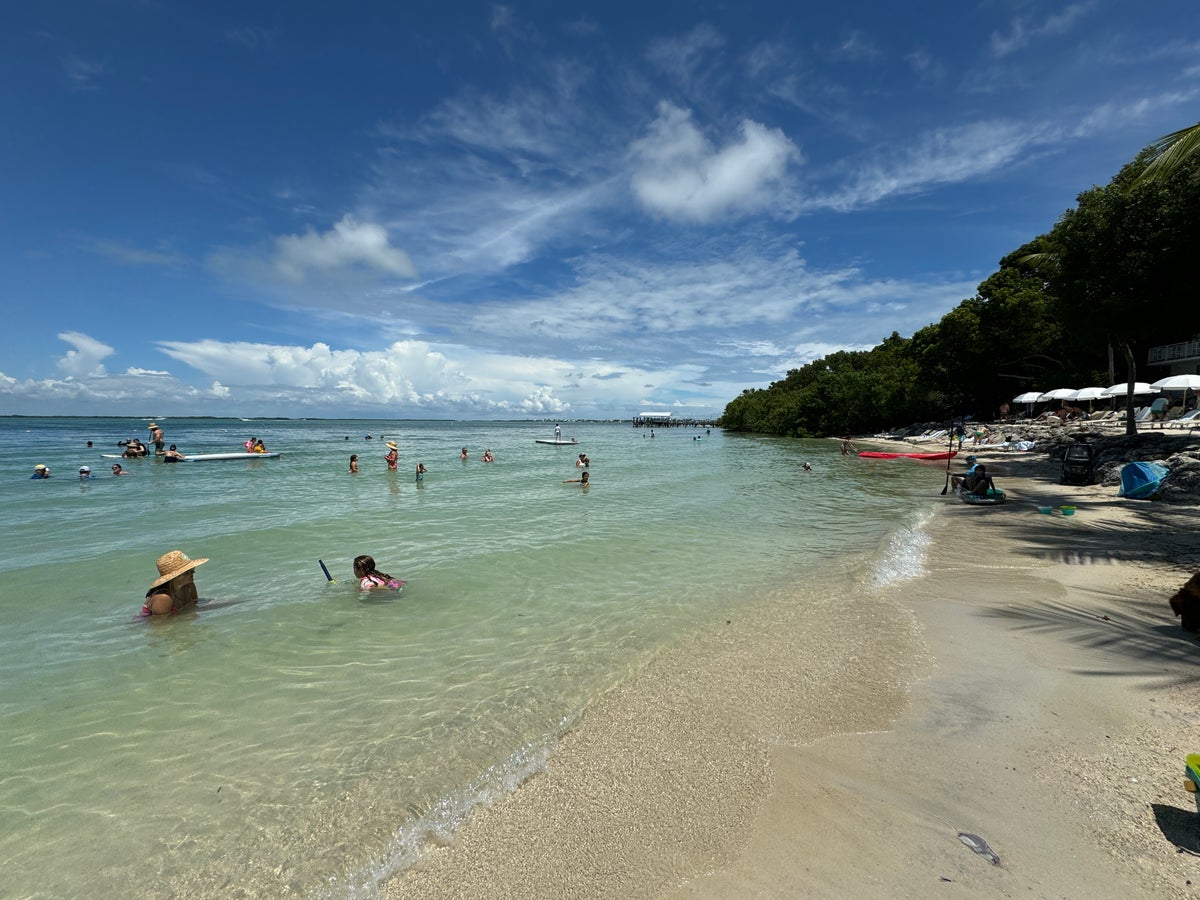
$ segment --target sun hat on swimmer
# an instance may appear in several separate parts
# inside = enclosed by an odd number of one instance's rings
[[[397,444],[393,441],[387,441],[386,446],[391,449],[398,449]]]
[[[35,467],[35,471],[44,470],[47,468],[44,464],[37,464]]]
[[[207,562],[209,558],[202,558],[194,560],[190,559],[179,550],[173,550],[159,557],[156,563],[160,576],[151,584],[151,588],[158,587],[191,570]]]

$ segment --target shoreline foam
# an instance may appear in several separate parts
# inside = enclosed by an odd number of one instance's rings
[[[434,849],[418,866],[382,886],[387,897],[523,896],[534,897],[927,896],[948,879],[966,896],[1185,897],[1200,883],[1200,859],[1178,851],[1197,841],[1192,798],[1181,790],[1183,756],[1200,748],[1200,696],[1194,676],[1196,645],[1180,632],[1165,600],[1200,564],[1195,509],[1118,501],[1110,488],[1053,485],[1054,466],[1039,455],[1014,456],[991,468],[1013,500],[1001,508],[969,508],[951,500],[931,527],[928,574],[869,592],[824,613],[843,617],[857,639],[832,652],[822,672],[805,672],[804,624],[778,603],[764,619],[715,627],[661,656],[589,712],[540,774],[514,794],[476,814],[451,847]],[[974,854],[956,837],[959,830],[982,835],[1002,858],[999,867]],[[1076,518],[1039,516],[1033,506],[1058,500],[1078,506]]]

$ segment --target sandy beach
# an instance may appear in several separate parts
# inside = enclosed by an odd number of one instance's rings
[[[1179,898],[1200,896],[1200,823],[1194,798],[1183,790],[1183,757],[1200,749],[1199,643],[1180,629],[1165,600],[1200,567],[1200,511],[1197,507],[1121,500],[1112,487],[1056,485],[1057,467],[1043,453],[979,453],[1011,502],[996,508],[968,507],[949,498],[930,525],[924,577],[857,594],[818,610],[837,627],[817,633],[810,625],[824,585],[809,585],[710,627],[659,655],[591,707],[582,722],[562,738],[547,770],[492,807],[479,810],[455,839],[383,886],[385,897],[914,897]],[[981,837],[1000,859],[996,866],[959,839],[962,832]],[[1073,517],[1036,511],[1069,503],[1079,508]]]

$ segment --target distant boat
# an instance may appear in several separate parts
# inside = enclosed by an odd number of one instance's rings
[[[578,440],[572,438],[567,439],[535,439],[535,443],[550,445],[570,445],[579,444]]]
[[[907,458],[926,460],[948,460],[957,455],[958,451],[948,451],[921,453],[914,453],[871,451],[862,451],[858,453],[859,457],[880,459]]]

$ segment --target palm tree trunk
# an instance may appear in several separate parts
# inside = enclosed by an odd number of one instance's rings
[[[1136,380],[1136,362],[1130,346],[1124,342],[1122,349],[1127,363],[1128,379],[1126,402],[1126,436],[1132,436],[1138,434],[1134,412],[1134,387]]]

